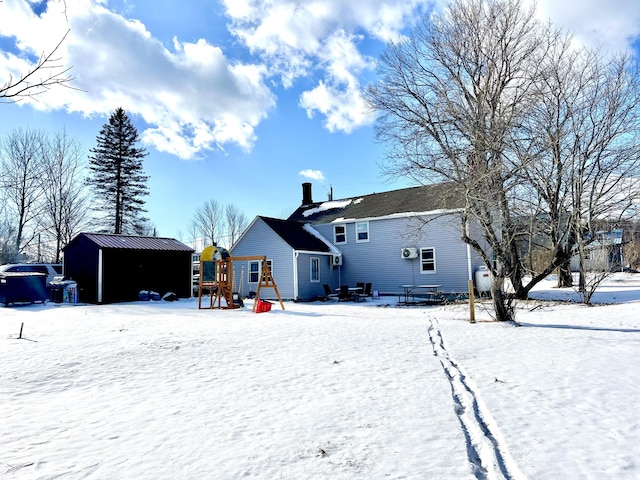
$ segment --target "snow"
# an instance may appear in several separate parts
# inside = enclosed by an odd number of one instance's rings
[[[303,229],[316,238],[325,244],[331,253],[335,255],[341,255],[341,252],[335,247],[333,243],[329,242],[316,230],[309,224],[304,224]]]
[[[640,395],[640,275],[616,274],[593,297],[603,305],[590,307],[565,301],[576,295],[569,289],[552,289],[552,278],[535,291],[533,299],[518,306],[517,323],[492,323],[486,303],[477,302],[476,324],[469,324],[467,304],[432,307],[396,305],[397,298],[384,297],[364,303],[326,302],[274,304],[271,312],[254,314],[249,303],[239,310],[197,310],[197,299],[95,306],[55,304],[0,308],[0,477],[8,479],[175,479],[179,478],[334,479],[640,479],[640,417],[636,403]]]
[[[304,211],[302,215],[306,217],[317,213],[334,209],[341,209],[345,208],[352,203],[359,203],[358,199],[354,202],[351,198],[346,200],[330,201],[324,202],[317,206]]]

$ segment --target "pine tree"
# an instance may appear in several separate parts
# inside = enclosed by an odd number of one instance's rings
[[[96,193],[98,203],[106,215],[105,220],[108,224],[108,229],[117,234],[126,233],[134,233],[139,225],[147,220],[139,215],[145,211],[143,196],[148,195],[147,181],[149,177],[144,175],[142,162],[147,153],[145,149],[136,146],[139,140],[138,131],[132,124],[126,113],[122,108],[118,108],[111,116],[108,123],[103,126],[97,138],[97,147],[90,150],[89,163],[91,175],[88,181]]]

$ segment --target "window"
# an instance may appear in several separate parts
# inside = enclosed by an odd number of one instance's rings
[[[320,275],[319,258],[313,256],[310,260],[310,281],[313,282],[319,282],[320,280]]]
[[[254,262],[250,262],[249,265],[249,283],[258,283],[259,278],[260,266],[260,262],[256,261]]]
[[[421,252],[421,273],[436,273],[435,249],[432,247],[429,248],[422,248],[420,252]]]
[[[258,283],[260,278],[261,270],[262,272],[261,265],[261,261],[250,261],[249,264],[249,283]],[[273,269],[271,260],[267,260],[267,264],[270,270],[273,276]]]
[[[356,242],[369,242],[369,222],[365,221],[366,222],[356,222]]]
[[[334,225],[334,244],[339,244],[346,243],[347,239],[346,238],[346,229],[345,225]]]

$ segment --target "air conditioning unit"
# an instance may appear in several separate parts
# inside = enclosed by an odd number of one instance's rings
[[[406,247],[401,249],[401,257],[404,259],[410,259],[417,258],[418,256],[418,249],[416,248]]]
[[[342,265],[342,255],[331,255],[330,258],[330,262],[332,266],[338,266]]]

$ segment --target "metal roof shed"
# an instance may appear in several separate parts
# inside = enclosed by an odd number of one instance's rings
[[[111,303],[137,300],[140,290],[154,290],[162,295],[167,292],[173,292],[179,297],[187,297],[191,296],[192,272],[192,257],[193,249],[174,239],[170,238],[91,233],[79,233],[64,249],[64,274],[77,282],[79,291],[79,301],[89,303]]]

